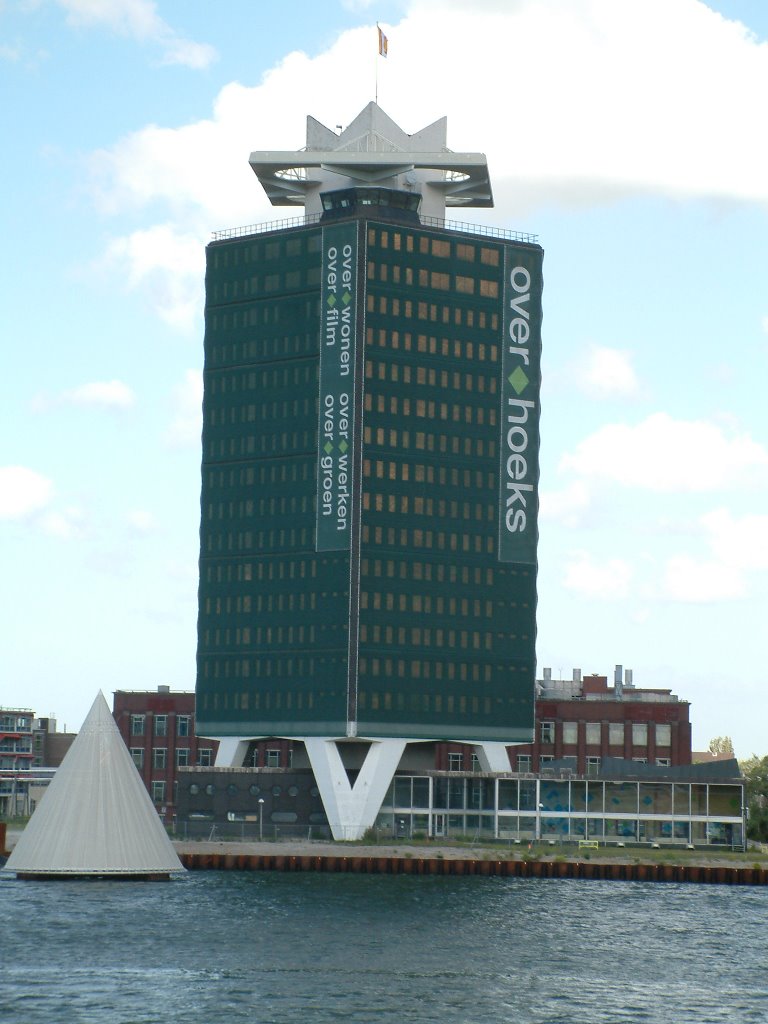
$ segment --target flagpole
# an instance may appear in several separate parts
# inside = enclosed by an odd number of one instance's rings
[[[375,102],[378,106],[378,73],[380,46],[377,46],[377,52],[375,60]],[[378,21],[377,23],[377,32],[378,40],[380,40],[381,32]]]

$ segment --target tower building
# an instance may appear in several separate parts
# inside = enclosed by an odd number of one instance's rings
[[[335,837],[355,838],[371,825],[393,776],[417,744],[440,741],[471,743],[484,770],[509,771],[506,745],[533,738],[542,251],[534,236],[444,220],[447,208],[493,206],[485,156],[447,150],[445,118],[408,136],[373,102],[339,135],[308,117],[306,148],[295,152],[255,152],[249,162],[274,205],[299,207],[297,219],[218,233],[207,249],[197,700],[198,732],[220,739],[218,765],[242,765],[250,742],[270,735],[303,743]]]

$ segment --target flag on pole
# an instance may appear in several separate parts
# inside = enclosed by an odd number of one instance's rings
[[[379,55],[386,58],[388,53],[388,38],[377,25],[378,37]]]

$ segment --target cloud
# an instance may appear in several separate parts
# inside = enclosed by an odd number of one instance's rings
[[[124,410],[132,407],[135,402],[135,395],[130,387],[118,380],[86,383],[63,393],[62,400],[70,404],[87,407],[91,406],[100,408]]]
[[[698,561],[688,556],[680,555],[669,559],[665,568],[663,580],[663,595],[669,599],[679,602],[701,604],[743,597],[745,593],[745,583],[742,573],[736,568],[715,560],[705,561]]]
[[[43,509],[51,502],[54,492],[53,482],[34,470],[21,466],[0,466],[0,519],[11,520],[26,520]]]
[[[183,331],[191,331],[198,325],[203,307],[204,253],[203,236],[180,232],[167,224],[163,224],[116,239],[110,244],[106,256],[107,263],[124,281],[129,290],[144,289],[150,304],[161,318],[171,326]]]
[[[622,196],[656,194],[679,198],[716,197],[768,203],[768,150],[754,126],[763,122],[762,98],[768,93],[768,51],[742,26],[691,0],[554,0],[486,0],[480,3],[412,0],[404,18],[388,27],[389,60],[379,62],[380,105],[410,133],[448,113],[451,148],[487,151],[497,206],[495,221],[510,219],[540,204],[600,205]],[[347,89],[349,81],[369,81],[376,26],[372,24],[343,32],[320,54],[289,53],[253,86],[230,83],[217,94],[210,117],[182,126],[149,125],[90,157],[90,183],[95,201],[108,213],[140,217],[139,230],[113,243],[113,270],[126,271],[136,287],[150,287],[155,305],[173,323],[188,325],[191,309],[188,254],[178,266],[166,259],[149,274],[145,265],[154,241],[165,235],[165,249],[199,248],[212,230],[291,216],[291,211],[271,208],[247,163],[251,149],[301,149],[307,113],[329,125],[346,124],[358,113],[359,95]],[[101,23],[142,40],[164,41],[169,31],[148,0],[59,0],[85,24]],[[611,373],[607,357],[587,375],[592,384],[614,393],[632,387],[631,367],[616,356]],[[444,75],[446,54],[454,53],[461,38],[462,75]],[[423,89],[425,79],[442,82],[437,106],[434,92]],[[495,96],[499,102],[478,104],[477,95]]]
[[[550,522],[573,528],[583,525],[585,514],[590,508],[591,502],[591,496],[587,485],[579,479],[559,491],[540,491],[539,520],[543,522]]]
[[[162,63],[183,65],[195,69],[203,69],[209,66],[216,57],[216,49],[206,44],[195,43],[180,36],[158,15],[155,3],[150,0],[55,0],[66,13],[68,23],[74,26],[87,28],[100,27],[143,44],[159,45],[163,52]]]
[[[183,381],[173,391],[174,416],[166,436],[168,443],[173,447],[185,447],[200,444],[202,421],[203,378],[201,371],[191,369],[186,371]]]
[[[629,353],[613,348],[591,345],[584,360],[576,369],[576,382],[580,389],[589,396],[595,398],[632,398],[639,394],[639,385],[632,363],[632,358]]]
[[[89,382],[64,391],[52,398],[45,394],[41,393],[33,397],[31,404],[32,411],[38,413],[45,412],[56,406],[65,404],[78,407],[122,411],[132,408],[135,403],[135,394],[129,386],[118,380]]]
[[[128,512],[126,516],[126,522],[131,532],[137,535],[146,535],[154,532],[157,528],[157,524],[155,518],[150,512],[140,509],[135,509]]]
[[[712,552],[723,565],[746,571],[768,571],[768,515],[752,514],[736,517],[728,510],[721,508],[702,516],[700,520]]]
[[[38,525],[42,531],[48,535],[67,540],[85,535],[86,521],[83,512],[79,509],[71,507],[63,510],[53,510],[46,512],[39,517]]]
[[[735,483],[765,476],[768,466],[768,450],[745,434],[728,435],[719,427],[709,422],[675,420],[667,413],[655,413],[636,425],[610,424],[601,428],[578,444],[574,451],[563,456],[559,467],[588,478],[612,480],[625,486],[670,493],[714,491]]]
[[[628,595],[633,573],[631,566],[626,561],[619,559],[612,559],[600,564],[593,562],[591,556],[585,552],[578,552],[567,566],[563,583],[565,588],[590,599],[603,600],[614,600],[623,598]]]

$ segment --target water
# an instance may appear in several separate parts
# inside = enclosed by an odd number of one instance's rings
[[[438,1022],[442,1024],[643,1024],[747,1024],[768,1022],[767,889],[560,880],[203,872],[169,883],[36,882],[0,881],[0,1020],[39,1024],[187,1024],[289,1024]]]

